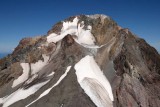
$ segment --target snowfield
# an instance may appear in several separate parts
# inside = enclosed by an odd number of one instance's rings
[[[102,72],[92,56],[87,55],[87,56],[81,59],[74,67],[76,71],[77,79],[80,85],[84,90],[85,92],[98,107],[113,107],[112,101],[114,100],[110,83],[109,82]]]
[[[53,42],[55,43],[61,40],[66,36],[69,34],[71,35],[75,35],[77,37],[75,38],[74,38],[77,43],[91,46],[95,46],[95,39],[91,32],[92,28],[91,25],[90,27],[89,25],[87,30],[84,29],[84,22],[82,22],[78,24],[79,19],[77,17],[75,18],[74,18],[73,22],[63,22],[63,27],[62,27],[60,35],[54,33],[50,34],[47,38],[47,40],[49,43]]]

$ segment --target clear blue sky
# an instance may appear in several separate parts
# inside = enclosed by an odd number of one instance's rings
[[[9,52],[16,47],[19,41],[24,37],[29,37],[46,34],[47,31],[57,22],[66,18],[70,16],[81,14],[105,14],[112,17],[118,24],[124,28],[128,28],[134,33],[140,37],[145,39],[149,43],[160,51],[160,0],[0,0],[0,53],[5,52]]]

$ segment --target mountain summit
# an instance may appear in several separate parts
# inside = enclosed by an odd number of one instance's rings
[[[160,56],[157,51],[143,40],[135,35],[127,29],[122,28],[114,21],[109,17],[105,15],[100,15],[81,15],[70,17],[56,24],[48,31],[47,35],[31,38],[23,38],[12,54],[0,60],[0,107],[73,107],[159,107],[160,103]]]

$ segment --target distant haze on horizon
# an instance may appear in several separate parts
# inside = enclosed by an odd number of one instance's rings
[[[80,0],[68,0],[70,1],[64,0],[37,0],[1,0],[0,3],[0,53],[9,53],[13,51],[13,50],[18,44],[21,39],[25,37],[31,37],[39,35],[43,35],[47,33],[47,32],[54,24],[71,16],[82,14],[90,15],[91,14],[104,14],[109,16],[115,20],[118,24],[124,28],[128,28],[135,34],[140,37],[145,39],[149,44],[153,46],[160,52],[160,13],[159,15],[160,9],[160,1],[158,0],[113,0],[109,1],[103,0],[88,0],[84,1]]]

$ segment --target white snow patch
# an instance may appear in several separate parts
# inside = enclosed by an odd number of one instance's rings
[[[47,77],[52,76],[56,73],[55,72],[51,72],[48,76],[47,74]]]
[[[46,90],[35,100],[29,104],[25,106],[27,107],[34,103],[44,96],[46,95],[56,86],[65,78],[67,74],[70,70],[71,66],[68,66],[65,72],[54,85]]]
[[[90,27],[89,25],[87,30],[83,29],[84,27],[84,22],[82,22],[78,24],[79,19],[77,17],[72,21],[74,22],[63,22],[63,26],[61,30],[61,34],[59,35],[54,33],[50,34],[47,38],[47,40],[49,43],[52,42],[56,43],[57,42],[61,40],[66,36],[69,34],[71,35],[75,35],[77,36],[76,40],[79,44],[94,45],[95,45],[95,39],[91,32],[92,28],[91,25]]]
[[[3,102],[3,98],[0,98],[0,104],[4,103]]]
[[[95,39],[91,32],[92,27],[90,26],[87,27],[90,29],[86,30],[82,29],[84,28],[84,25],[82,21],[81,24],[78,24],[78,39],[79,43],[90,45],[95,45]]]
[[[34,63],[31,64],[31,74],[34,74],[41,70],[47,63],[49,59],[49,57],[44,54],[42,55],[44,60],[45,61],[39,60],[38,62]]]
[[[73,20],[73,22],[68,22],[70,21],[64,22],[63,23],[63,27],[61,31],[64,32],[67,30],[71,29],[75,29],[76,30],[77,29],[77,25],[79,20],[76,16]]]
[[[59,37],[63,38],[62,37],[57,35],[58,34],[53,33],[51,34],[47,37],[47,42],[51,43],[52,42],[56,43],[57,41],[57,37],[61,38]],[[59,40],[60,40],[60,39],[59,38]]]
[[[49,43],[54,42],[55,43],[61,40],[66,36],[68,35],[66,34],[76,34],[77,30],[78,17],[77,19],[77,17],[72,21],[74,22],[63,22],[63,26],[61,30],[61,34],[59,35],[54,33],[50,34],[47,38],[47,40]]]
[[[24,99],[33,94],[43,86],[47,83],[49,82],[49,80],[35,85],[34,85],[31,87],[27,89],[22,89],[24,88],[19,89],[10,95],[6,97],[2,98],[0,98],[0,104],[4,104],[3,105],[2,107],[7,107],[20,100]]]
[[[64,104],[61,104],[61,107],[63,107]]]
[[[43,47],[38,47],[38,49],[41,49]]]
[[[22,83],[28,79],[29,71],[30,67],[29,69],[29,64],[27,63],[21,63],[20,65],[22,66],[23,70],[23,74],[16,79],[14,81],[12,87],[13,88]]]
[[[92,56],[87,55],[87,56],[81,59],[74,67],[76,71],[77,79],[80,85],[84,90],[86,93],[91,99],[98,107],[106,107],[105,102],[112,102],[114,100],[110,83],[109,82],[102,72]],[[99,97],[100,95],[100,99]],[[112,103],[110,104],[112,105]],[[95,87],[97,88],[94,88]]]

